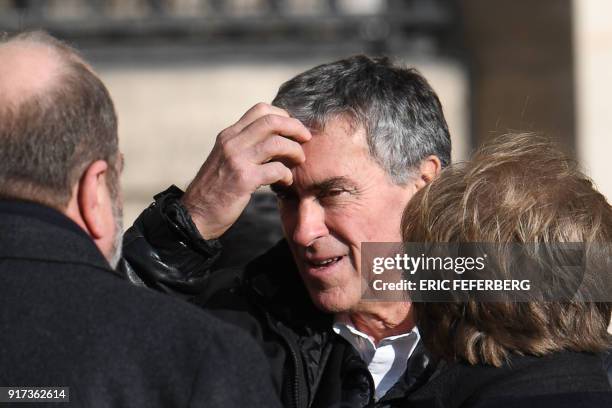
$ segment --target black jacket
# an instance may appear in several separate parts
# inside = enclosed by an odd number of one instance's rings
[[[267,372],[265,360],[252,340],[236,329],[183,302],[129,284],[115,274],[88,235],[64,215],[51,209],[31,203],[0,201],[0,386],[69,386],[71,407],[263,407],[278,406]]]
[[[174,187],[156,196],[156,202],[143,212],[125,236],[123,272],[134,283],[148,286],[175,296],[183,296],[224,320],[239,326],[251,333],[264,350],[272,370],[275,385],[285,407],[359,407],[368,406],[391,407],[458,407],[462,404],[436,405],[438,396],[453,395],[453,388],[463,389],[467,383],[442,380],[442,383],[428,382],[432,376],[445,379],[453,375],[448,366],[431,358],[420,343],[408,362],[404,376],[375,404],[372,380],[365,364],[351,345],[332,332],[332,316],[321,312],[314,307],[300,278],[286,242],[282,241],[266,253],[252,261],[245,268],[216,270],[216,264],[221,252],[219,241],[203,241],[178,199],[183,192]],[[594,356],[589,361],[591,371],[603,373],[601,356]],[[482,378],[476,385],[483,386],[488,376],[483,374]],[[457,401],[466,402],[471,394]],[[473,391],[478,395],[478,387],[468,388]],[[466,372],[467,378],[477,370]],[[443,384],[452,384],[444,389]]]
[[[332,331],[333,317],[316,309],[310,299],[300,278],[286,242],[282,241],[266,253],[249,263],[245,268],[216,270],[215,264],[222,250],[218,241],[204,241],[178,201],[180,190],[172,188],[156,197],[156,202],[144,211],[125,235],[123,272],[131,281],[177,296],[183,296],[221,318],[245,329],[259,342],[268,358],[277,391],[286,407],[307,408],[343,406],[360,407],[373,404],[373,384],[366,366],[352,346]],[[408,368],[399,382],[376,405],[381,407],[398,406],[408,393],[426,382],[436,366],[420,344],[408,362]]]
[[[539,408],[543,407],[562,408],[586,407],[591,408],[612,408],[612,392],[601,362],[601,356],[586,353],[560,352],[543,357],[513,355],[505,364],[498,368],[484,365],[471,366],[460,363],[452,363],[438,369],[427,384],[412,394],[406,402],[408,407],[419,408]]]

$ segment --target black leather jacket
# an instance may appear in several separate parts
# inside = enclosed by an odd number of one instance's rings
[[[332,331],[332,316],[321,312],[314,307],[299,276],[286,242],[282,241],[267,252],[249,263],[245,268],[217,270],[215,263],[221,254],[221,245],[217,240],[207,241],[201,238],[195,226],[178,200],[182,193],[178,188],[172,187],[155,197],[155,202],[141,214],[124,238],[124,259],[119,269],[121,273],[133,283],[185,298],[209,311],[222,319],[245,329],[259,342],[268,358],[277,390],[285,406],[298,408],[317,407],[358,407],[371,406],[382,407],[403,406],[406,397],[426,382],[436,369],[437,365],[419,344],[408,362],[405,374],[380,401],[375,402],[373,384],[366,366],[351,345]]]

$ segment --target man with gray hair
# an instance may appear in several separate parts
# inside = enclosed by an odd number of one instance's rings
[[[113,270],[120,257],[121,241],[121,200],[119,177],[122,167],[122,157],[118,149],[117,120],[110,95],[92,69],[73,49],[44,33],[36,32],[0,39],[0,331],[0,402],[69,402],[78,407],[214,407],[277,406],[263,357],[254,342],[237,329],[224,324],[192,306],[150,291],[140,290],[120,279]]]
[[[259,103],[244,114],[240,120],[220,133],[213,150],[184,194],[175,186],[156,196],[156,202],[142,213],[124,239],[124,274],[134,282],[187,298],[224,319],[248,330],[259,342],[268,357],[278,392],[287,407],[372,406],[395,406],[428,379],[435,368],[421,346],[410,303],[366,302],[361,299],[361,242],[401,242],[399,226],[404,207],[417,190],[429,183],[450,160],[450,138],[438,97],[419,73],[393,64],[388,60],[356,56],[310,69],[282,85],[272,105]],[[270,185],[277,196],[285,239],[241,270],[217,270],[215,263],[222,249],[218,239],[235,223],[254,192],[262,185]]]

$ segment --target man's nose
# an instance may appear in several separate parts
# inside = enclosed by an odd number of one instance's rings
[[[314,202],[303,202],[299,205],[297,213],[297,223],[292,237],[294,242],[300,246],[307,247],[311,245],[316,239],[327,235],[329,232],[325,224],[325,215],[324,210],[321,206]]]

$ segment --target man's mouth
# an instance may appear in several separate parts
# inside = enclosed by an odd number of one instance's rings
[[[323,257],[313,257],[305,259],[305,273],[310,276],[314,278],[326,278],[338,271],[336,270],[343,265],[347,258],[346,254],[341,256]]]
[[[334,257],[322,259],[313,259],[307,260],[307,262],[311,267],[318,268],[326,267],[336,263],[341,260],[344,256],[336,256],[338,257]]]

